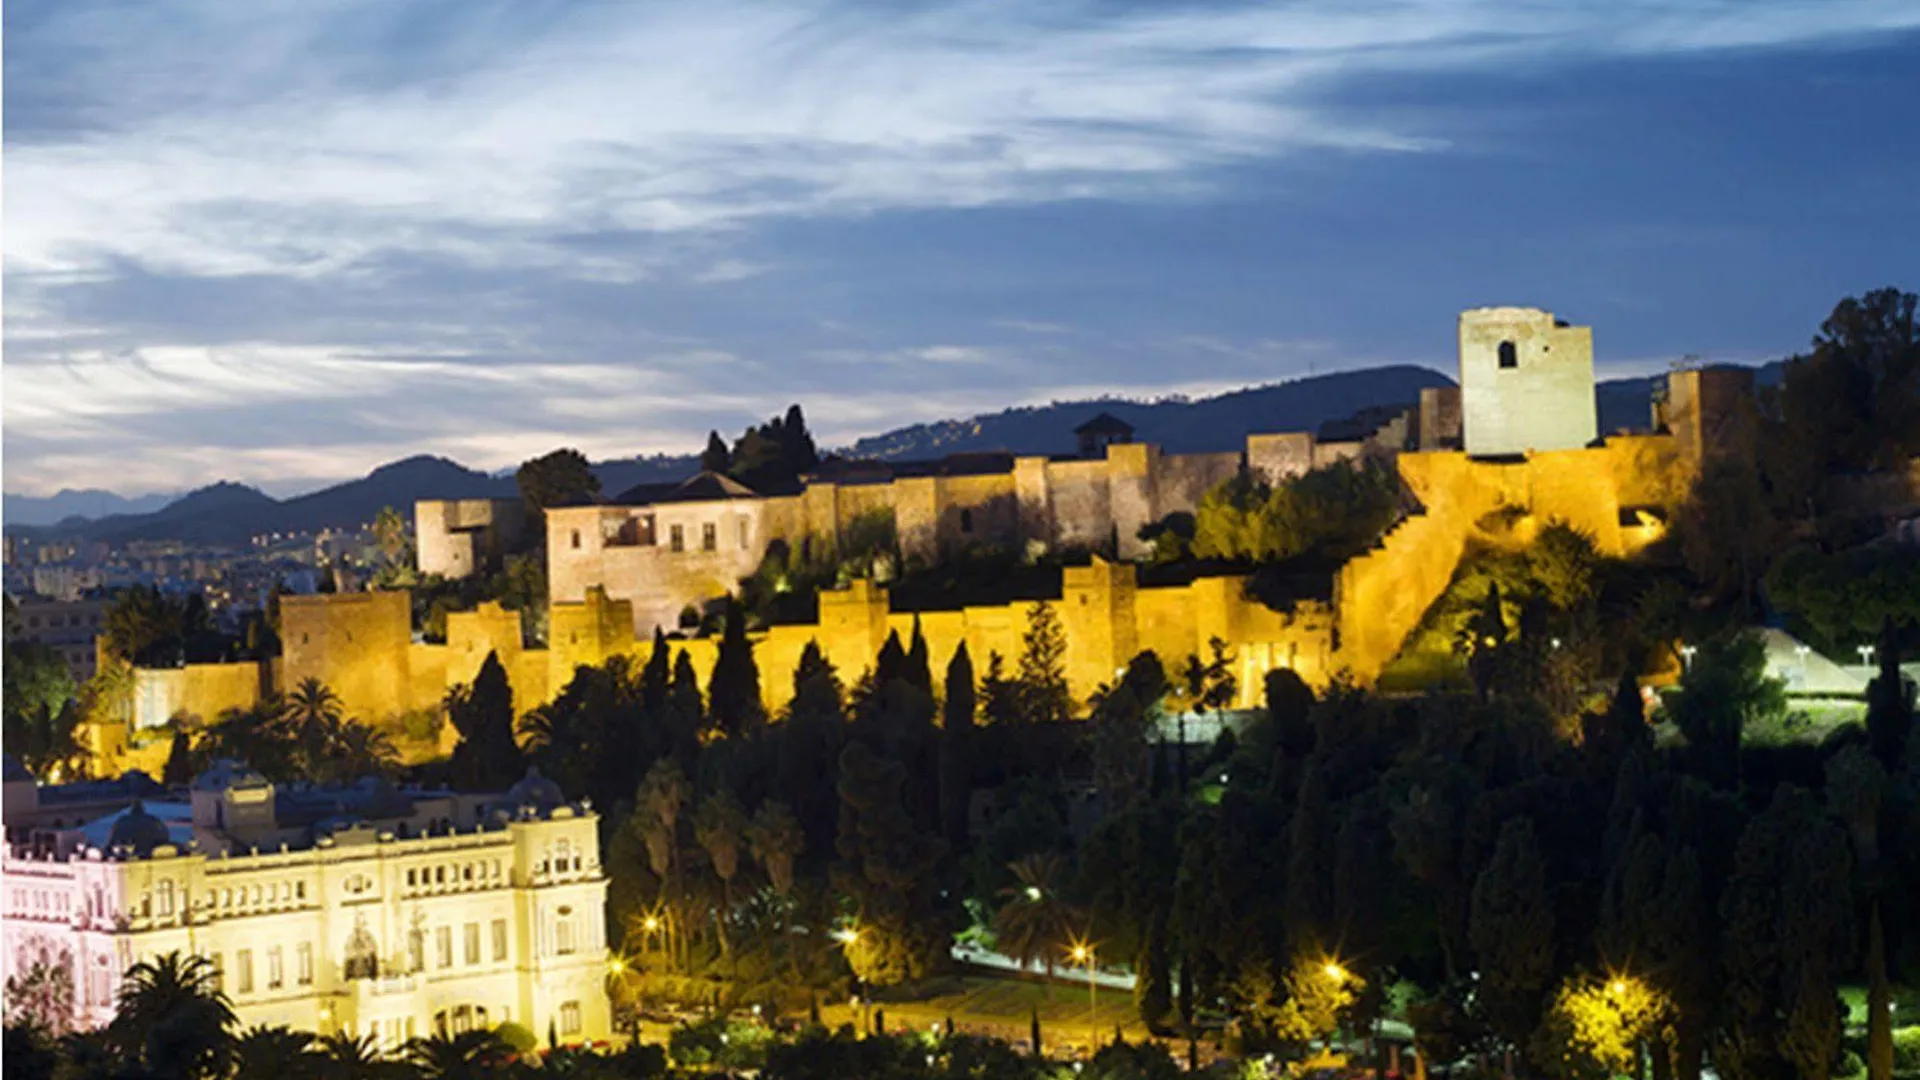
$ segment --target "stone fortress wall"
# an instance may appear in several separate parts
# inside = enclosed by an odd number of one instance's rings
[[[1179,587],[1141,587],[1129,562],[1100,560],[1066,570],[1055,606],[1066,633],[1068,679],[1080,700],[1140,651],[1152,648],[1172,668],[1220,637],[1235,653],[1242,705],[1258,702],[1265,672],[1285,665],[1319,687],[1343,671],[1364,684],[1376,677],[1446,586],[1482,519],[1508,509],[1534,527],[1558,519],[1588,532],[1606,554],[1631,555],[1659,536],[1724,413],[1753,392],[1750,372],[1676,371],[1654,419],[1667,430],[1595,440],[1589,332],[1524,309],[1483,309],[1462,315],[1462,391],[1432,394],[1363,441],[1322,443],[1305,433],[1252,434],[1243,457],[1248,466],[1276,478],[1366,453],[1390,458],[1419,506],[1374,547],[1337,571],[1331,604],[1307,602],[1281,613],[1245,596],[1244,577],[1207,577]],[[1175,510],[1191,510],[1205,491],[1240,468],[1242,454],[1167,455],[1147,444],[1119,443],[1092,459],[1018,458],[1009,472],[904,477],[883,483],[813,483],[799,494],[557,509],[548,513],[550,628],[547,649],[524,647],[517,616],[492,604],[449,616],[446,645],[413,642],[406,593],[290,597],[282,601],[283,658],[262,675],[255,665],[208,665],[159,675],[169,689],[141,698],[139,724],[163,723],[175,708],[234,701],[246,693],[248,671],[259,689],[286,690],[311,675],[339,692],[349,714],[371,720],[438,706],[450,688],[470,680],[489,651],[501,657],[522,712],[556,697],[576,669],[620,654],[644,661],[654,624],[671,626],[685,603],[725,594],[758,565],[769,541],[832,545],[860,515],[891,514],[905,554],[929,560],[975,542],[1119,545],[1121,560],[1141,554],[1136,529]],[[962,641],[981,672],[992,652],[1015,664],[1031,604],[895,613],[883,587],[858,581],[821,595],[818,623],[778,626],[752,635],[765,703],[776,714],[790,693],[792,671],[805,644],[816,640],[849,684],[870,665],[890,630],[908,638],[917,616],[938,674]],[[1520,428],[1476,404],[1471,369],[1484,356],[1499,378],[1500,342],[1481,339],[1492,324],[1530,336],[1517,351],[1522,373],[1534,348],[1574,353],[1585,381],[1554,379],[1497,400],[1569,419],[1566,428]],[[673,641],[705,679],[718,642],[698,638]],[[1503,446],[1495,456],[1476,455],[1473,445]],[[1527,452],[1506,451],[1516,438],[1532,444]]]

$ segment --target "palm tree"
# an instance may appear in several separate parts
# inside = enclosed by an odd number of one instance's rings
[[[344,711],[339,697],[318,678],[309,677],[302,680],[286,699],[287,718],[293,729],[309,768],[326,760],[328,734],[339,727]]]
[[[760,862],[776,892],[783,896],[790,895],[793,886],[795,862],[804,849],[805,835],[799,820],[784,802],[769,799],[762,802],[748,827],[747,840],[754,858]]]
[[[678,820],[688,797],[688,782],[678,763],[670,756],[654,762],[643,779],[636,796],[637,806],[634,814],[639,821],[651,869],[660,882],[659,908],[670,911],[669,896],[678,901]],[[670,918],[667,928],[670,955],[675,952],[675,929]]]
[[[493,1030],[474,1030],[452,1036],[438,1035],[410,1040],[405,1048],[405,1057],[420,1080],[482,1080],[503,1075],[515,1051]]]
[[[263,1026],[249,1029],[241,1035],[235,1044],[233,1058],[237,1077],[246,1078],[262,1077],[277,1080],[319,1080],[324,1059],[314,1051],[315,1039],[311,1033],[295,1031],[285,1026]]]
[[[233,1056],[235,1015],[225,994],[218,988],[218,971],[208,959],[174,952],[133,965],[120,989],[117,1014],[109,1028],[109,1036],[124,1055],[151,1073],[184,1078],[224,1077]]]
[[[994,917],[994,931],[997,949],[1025,969],[1036,960],[1043,960],[1048,976],[1049,996],[1056,960],[1071,940],[1079,917],[1058,895],[1053,882],[1061,876],[1063,864],[1059,854],[1045,853],[1028,855],[1008,865],[1017,880],[999,893],[1008,900]]]
[[[696,840],[705,851],[722,888],[722,908],[714,914],[722,952],[730,954],[731,948],[724,924],[733,911],[732,884],[738,872],[740,853],[748,823],[743,811],[730,792],[723,788],[704,798],[698,808],[694,827]]]
[[[390,736],[366,724],[353,721],[332,721],[327,728],[325,760],[334,774],[343,779],[371,776],[390,776],[396,771],[401,757]]]
[[[326,1080],[378,1080],[382,1078],[399,1076],[406,1067],[400,1063],[386,1060],[380,1052],[372,1035],[357,1036],[338,1031],[319,1039],[317,1052],[320,1059],[319,1075]]]

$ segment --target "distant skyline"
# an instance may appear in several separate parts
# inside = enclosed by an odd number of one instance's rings
[[[599,458],[697,450],[709,427],[731,434],[797,400],[826,444],[907,424],[1059,398],[1209,392],[1346,368],[1413,362],[1452,374],[1454,314],[1484,304],[1535,304],[1593,328],[1601,378],[1648,373],[1684,354],[1751,364],[1801,351],[1836,299],[1886,285],[1920,289],[1920,148],[1905,132],[1920,86],[1920,6],[1888,0],[1638,0],[1617,5],[1471,0],[1260,3],[699,3],[488,2],[15,0],[5,6],[4,489],[29,495],[90,486],[132,495],[234,479],[284,494],[422,452],[492,471],[564,444]]]

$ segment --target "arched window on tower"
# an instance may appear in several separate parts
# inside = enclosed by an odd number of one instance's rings
[[[1517,368],[1517,349],[1515,343],[1511,341],[1501,341],[1498,347],[1498,366],[1502,369],[1510,369]]]

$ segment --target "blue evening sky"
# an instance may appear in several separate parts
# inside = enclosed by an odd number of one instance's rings
[[[1298,0],[1249,4],[678,0],[13,0],[5,5],[5,489],[29,494],[92,485],[132,494],[235,478],[286,493],[422,451],[496,469],[563,444],[603,457],[696,449],[710,426],[730,432],[799,400],[827,443],[923,420],[1098,393],[1200,393],[1349,367],[1411,361],[1451,372],[1454,314],[1468,306],[1529,303],[1593,327],[1602,376],[1657,371],[1682,354],[1753,363],[1801,350],[1836,299],[1888,284],[1920,289],[1920,4],[1887,0]]]

